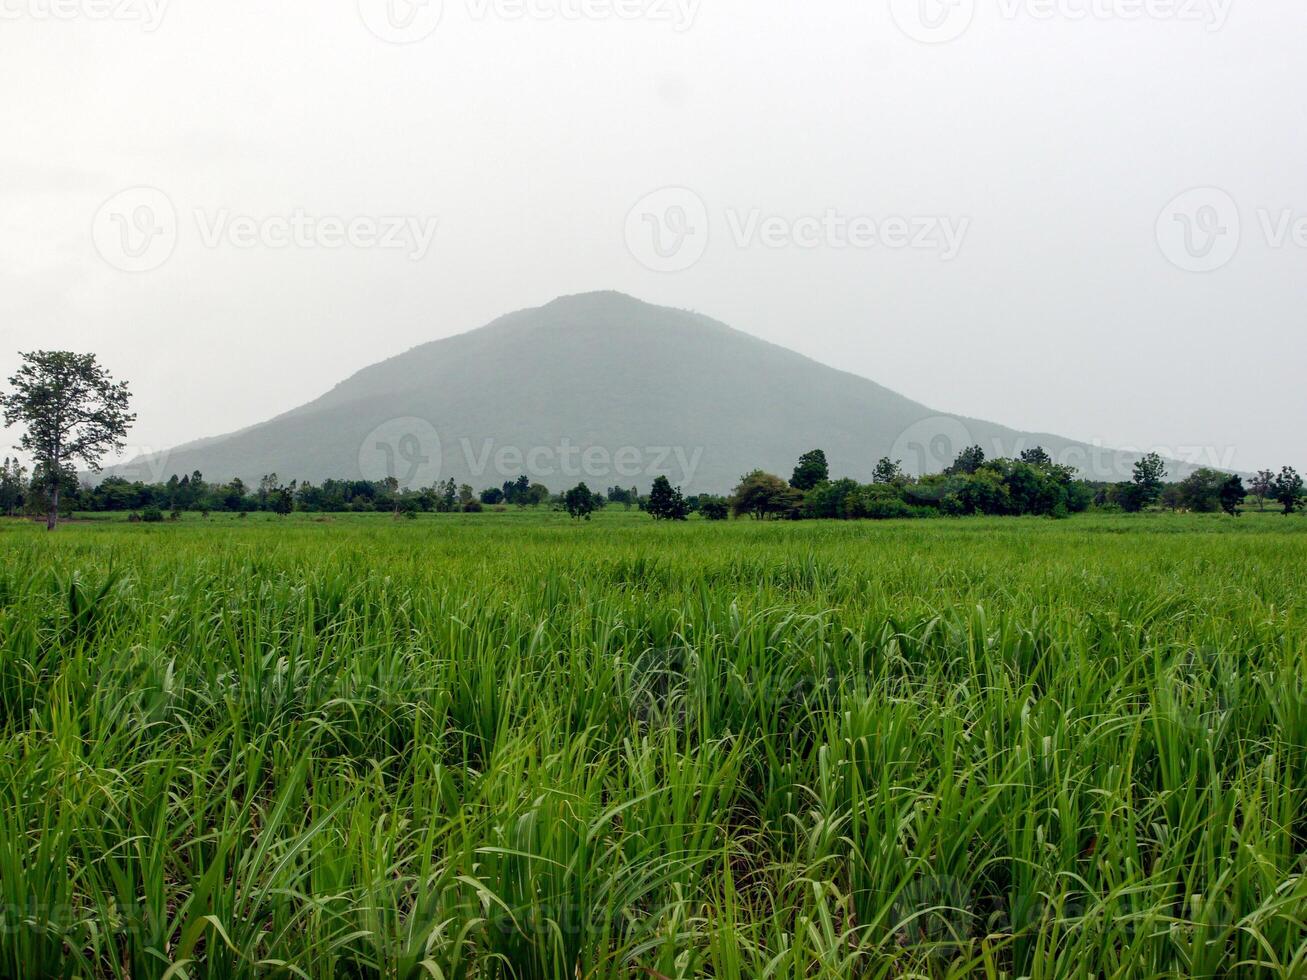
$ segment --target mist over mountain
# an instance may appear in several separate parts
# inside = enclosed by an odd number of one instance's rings
[[[361,370],[307,405],[238,432],[191,443],[110,469],[111,474],[154,482],[198,470],[210,481],[239,477],[249,484],[274,471],[282,481],[395,477],[405,487],[427,486],[449,477],[480,489],[524,474],[556,491],[584,480],[593,488],[638,486],[643,490],[660,474],[693,492],[729,490],[743,473],[760,467],[787,477],[801,452],[824,448],[834,474],[866,481],[882,455],[901,460],[909,473],[939,472],[965,445],[980,444],[988,456],[1013,455],[1036,444],[1091,479],[1125,479],[1136,457],[1048,434],[1020,432],[995,423],[937,412],[870,380],[827,366],[693,312],[655,306],[618,293],[600,292],[560,298],[544,306],[508,314],[477,330],[426,344]],[[1193,467],[1174,463],[1172,476],[1187,474]]]

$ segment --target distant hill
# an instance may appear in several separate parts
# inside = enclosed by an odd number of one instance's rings
[[[867,379],[827,366],[696,313],[655,306],[615,292],[562,297],[544,306],[509,314],[478,330],[426,344],[357,372],[320,398],[259,425],[136,460],[107,472],[135,479],[158,480],[199,470],[210,482],[238,477],[250,484],[275,471],[282,481],[395,476],[404,486],[425,486],[448,477],[481,489],[524,474],[556,491],[584,480],[593,488],[638,486],[643,490],[660,474],[691,491],[727,491],[744,472],[760,467],[787,477],[800,453],[819,446],[826,451],[833,473],[868,481],[879,457],[898,458],[910,473],[939,472],[965,444],[978,443],[989,456],[1010,455],[1037,445],[1094,479],[1125,479],[1135,458],[1052,435],[1019,432],[994,423],[936,412]],[[1178,462],[1171,467],[1173,477],[1193,470]]]

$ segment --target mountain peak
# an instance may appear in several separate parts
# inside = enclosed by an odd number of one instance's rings
[[[1124,473],[1133,459],[1051,436],[1023,434],[985,421],[943,415],[867,379],[824,365],[694,312],[657,306],[620,292],[603,290],[558,297],[542,306],[510,313],[484,328],[431,342],[356,372],[319,399],[249,429],[175,450],[148,464],[166,476],[198,469],[211,479],[255,481],[273,471],[285,479],[381,478],[376,468],[418,458],[425,464],[401,480],[423,486],[448,477],[481,489],[525,474],[557,491],[585,480],[593,487],[648,485],[661,474],[691,492],[730,490],[741,474],[759,467],[785,475],[804,451],[824,448],[833,472],[866,481],[880,456],[901,459],[910,473],[939,472],[965,446],[979,443],[989,456],[1012,455],[1036,444],[1098,479]]]
[[[520,311],[518,316],[537,314],[537,319],[550,320],[559,317],[576,317],[588,320],[608,320],[615,323],[645,318],[659,314],[666,316],[684,315],[684,311],[658,306],[625,293],[613,290],[600,290],[559,296],[538,308]]]

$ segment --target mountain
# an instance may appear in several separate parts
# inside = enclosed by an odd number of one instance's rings
[[[743,473],[759,467],[787,477],[800,453],[823,447],[834,474],[868,480],[877,459],[888,454],[912,473],[939,472],[965,445],[980,444],[989,456],[1012,455],[1037,444],[1092,479],[1125,479],[1135,458],[1052,435],[1019,432],[991,422],[939,413],[871,381],[750,336],[697,313],[655,306],[618,293],[601,292],[560,298],[539,308],[511,313],[478,330],[423,345],[358,372],[319,398],[271,420],[225,436],[202,440],[108,471],[129,478],[157,480],[198,470],[210,481],[238,477],[250,484],[273,471],[284,481],[395,476],[404,486],[425,486],[449,477],[478,489],[526,474],[557,492],[584,479],[592,488],[639,486],[643,490],[660,474],[691,491],[728,491]],[[1173,475],[1193,469],[1177,463]]]

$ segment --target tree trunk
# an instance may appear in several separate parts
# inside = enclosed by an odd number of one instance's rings
[[[47,530],[52,531],[56,528],[59,497],[59,487],[57,481],[51,490],[50,497],[49,510],[47,516]]]

